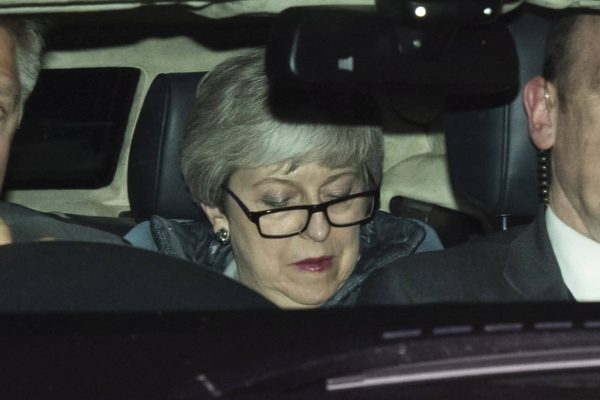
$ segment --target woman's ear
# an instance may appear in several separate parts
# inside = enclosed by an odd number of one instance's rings
[[[219,207],[213,206],[209,206],[201,203],[201,207],[206,215],[213,228],[213,231],[216,232],[222,229],[229,231],[229,222],[227,216],[223,213]]]
[[[523,97],[525,109],[528,117],[528,122],[529,134],[533,142],[538,149],[543,150],[549,149],[554,145],[556,132],[557,110],[557,95],[555,87],[540,76],[536,76],[526,83],[524,90]]]

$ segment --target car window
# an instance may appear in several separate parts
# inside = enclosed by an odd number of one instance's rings
[[[65,69],[43,70],[35,91],[27,104],[23,120],[13,143],[9,167],[10,172],[6,184],[7,190],[56,189],[91,189],[106,186],[112,181],[116,169],[139,76],[139,70],[132,68],[88,68],[84,69]]]

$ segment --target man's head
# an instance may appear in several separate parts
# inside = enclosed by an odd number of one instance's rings
[[[600,14],[572,14],[555,21],[548,35],[544,68],[544,77],[535,77],[526,84],[524,95],[525,107],[528,114],[530,135],[534,144],[541,150],[552,149],[552,175],[550,197],[550,207],[566,223],[581,233],[600,242],[600,43]]]
[[[23,112],[24,104],[34,87],[41,67],[41,54],[43,45],[42,30],[38,23],[22,19],[11,19],[3,16],[0,20],[0,191],[4,180],[11,142]]]

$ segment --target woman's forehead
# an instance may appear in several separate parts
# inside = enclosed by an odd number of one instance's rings
[[[342,179],[347,179],[352,180],[360,177],[357,167],[330,168],[317,163],[301,164],[295,167],[288,164],[282,164],[252,168],[244,168],[236,170],[232,175],[230,181],[231,185],[243,186],[248,188],[273,183],[308,185],[321,185],[333,182]]]

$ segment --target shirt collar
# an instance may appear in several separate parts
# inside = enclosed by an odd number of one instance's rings
[[[230,262],[228,264],[223,272],[224,275],[232,279],[237,281],[238,280],[237,271],[237,266],[235,262],[235,259],[232,258]]]
[[[600,301],[600,266],[598,262],[600,258],[600,244],[575,230],[560,220],[549,206],[545,214],[548,235],[565,283],[577,301]]]

